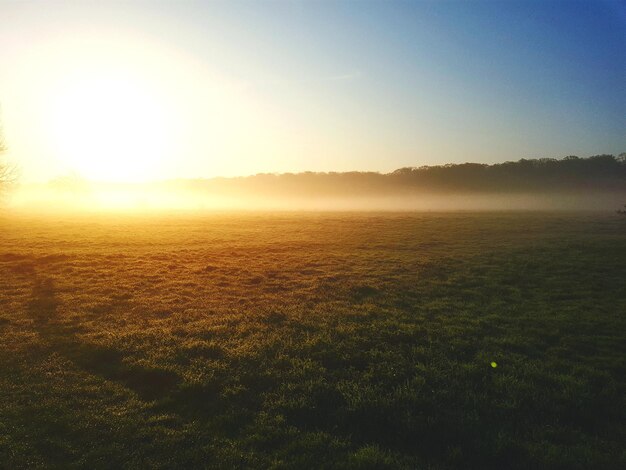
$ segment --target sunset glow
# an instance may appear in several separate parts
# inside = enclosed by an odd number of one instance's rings
[[[494,13],[489,2],[315,2],[275,2],[270,9],[261,2],[166,2],[150,5],[138,2],[57,2],[4,2],[0,6],[4,26],[0,32],[2,125],[8,148],[7,158],[19,163],[23,182],[41,182],[71,173],[98,180],[143,181],[309,171],[391,171],[403,167],[471,161],[489,163],[512,159],[604,153],[620,154],[626,142],[620,125],[625,97],[619,91],[624,68],[624,11],[611,2],[594,5],[593,15],[559,7],[559,2],[534,3],[532,8],[511,1]],[[535,18],[561,18],[548,29]]]
[[[94,73],[72,78],[63,88],[54,92],[53,104],[50,109],[50,131],[55,151],[65,164],[87,178],[108,180],[137,181],[162,177],[163,160],[174,147],[168,123],[174,117],[171,111],[164,107],[164,100],[148,89],[149,82],[133,77],[126,77],[121,74],[113,74],[109,71]]]
[[[624,469],[626,296],[623,286],[626,262],[626,5],[623,0],[44,0],[0,0],[0,467],[8,469],[193,469],[404,470]]]

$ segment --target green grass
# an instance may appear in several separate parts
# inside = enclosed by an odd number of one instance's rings
[[[263,214],[175,217],[5,218],[0,221],[0,467],[11,468],[392,468],[453,469],[625,468],[626,427],[626,220],[604,214]]]

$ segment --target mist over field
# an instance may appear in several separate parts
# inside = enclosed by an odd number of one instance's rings
[[[120,183],[90,182],[75,175],[60,178],[45,184],[23,186],[13,199],[14,208],[37,210],[44,206],[47,211],[53,202],[56,209],[89,211],[108,210],[287,210],[362,211],[555,210],[589,210],[610,211],[618,209],[626,199],[626,160],[623,156],[599,155],[587,158],[569,157],[560,160],[552,159],[526,160],[493,165],[469,163],[465,164],[401,169],[385,174],[373,172],[261,174],[247,177],[180,180],[145,183]]]
[[[626,39],[625,0],[419,0],[0,1],[0,470],[622,470],[626,469]]]

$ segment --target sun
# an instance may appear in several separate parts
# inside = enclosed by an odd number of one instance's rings
[[[163,162],[172,144],[168,131],[168,121],[171,117],[167,111],[164,101],[149,80],[120,72],[93,72],[72,77],[55,93],[50,115],[50,131],[56,154],[66,167],[89,179],[113,181],[144,181],[162,177]]]

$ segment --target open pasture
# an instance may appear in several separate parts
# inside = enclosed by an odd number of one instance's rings
[[[626,461],[626,286],[626,221],[613,214],[521,213],[323,214],[310,213],[177,215],[165,216],[4,217],[0,222],[0,468],[413,468],[436,469],[461,468],[624,468]]]

